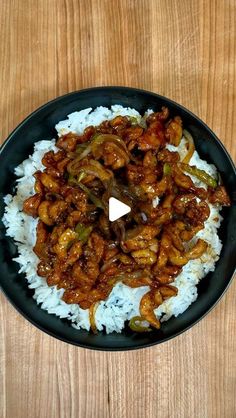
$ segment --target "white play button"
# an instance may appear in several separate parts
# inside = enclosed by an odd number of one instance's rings
[[[112,197],[110,198],[109,199],[109,220],[112,222],[120,218],[125,215],[131,211],[131,208],[127,205],[117,199],[113,197]]]

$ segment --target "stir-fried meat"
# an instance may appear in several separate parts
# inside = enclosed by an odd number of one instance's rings
[[[162,150],[158,152],[157,157],[158,161],[162,162],[171,163],[177,163],[180,159],[179,153],[174,151],[172,152],[167,149],[162,149]]]
[[[230,204],[230,200],[228,195],[224,186],[218,186],[214,191],[214,189],[209,191],[209,202],[213,204],[217,204],[225,206],[229,206]]]
[[[127,178],[129,182],[135,185],[142,184],[150,184],[155,183],[157,176],[157,170],[155,170],[155,168],[148,166],[147,167],[142,165],[128,164],[126,168],[127,172]]]
[[[159,148],[164,146],[165,144],[165,129],[164,125],[165,124],[158,120],[150,124],[147,128],[145,132],[137,139],[138,147],[141,151],[146,151],[153,150],[157,151]]]
[[[160,231],[156,226],[150,225],[146,225],[148,226],[138,226],[130,230],[127,230],[125,236],[125,240],[123,244],[123,247],[128,251],[138,250],[142,249],[147,248],[150,242]]]
[[[178,116],[175,117],[175,118],[168,123],[166,128],[165,135],[165,136],[169,143],[173,145],[178,146],[182,137],[183,132],[182,127],[182,121],[180,117]]]
[[[37,225],[37,236],[36,243],[33,249],[36,255],[42,260],[48,260],[49,258],[49,248],[47,244],[49,233],[47,229],[46,224],[39,220],[38,224]]]
[[[147,125],[149,125],[156,121],[164,121],[164,122],[168,119],[169,115],[169,110],[168,108],[163,106],[160,112],[154,112],[150,114],[147,118],[146,123],[147,121]]]
[[[26,214],[31,216],[35,218],[38,216],[38,209],[42,200],[42,198],[41,193],[36,193],[36,194],[32,196],[25,200],[23,206],[23,210]]]
[[[189,260],[200,258],[208,249],[208,244],[195,236],[203,227],[210,214],[209,204],[223,205],[227,206],[231,203],[223,185],[217,186],[217,181],[202,170],[188,164],[195,147],[190,134],[185,134],[189,141],[186,158],[181,163],[179,153],[170,151],[164,146],[168,143],[178,146],[183,134],[182,120],[179,116],[169,119],[169,110],[163,106],[160,112],[151,113],[146,119],[146,127],[140,126],[135,118],[119,116],[110,121],[105,121],[98,127],[91,126],[85,129],[82,135],[71,133],[61,136],[57,142],[58,152],[49,151],[41,158],[45,169],[35,173],[35,195],[29,197],[23,204],[23,211],[30,216],[39,218],[37,229],[37,237],[34,250],[39,259],[37,270],[38,274],[46,279],[49,286],[55,285],[59,288],[65,289],[63,300],[67,303],[78,303],[82,309],[90,309],[91,327],[95,329],[94,314],[98,302],[107,298],[118,281],[130,287],[149,286],[149,290],[142,298],[140,305],[141,319],[147,320],[153,327],[160,328],[160,323],[153,311],[165,300],[177,294],[177,289],[171,285],[184,266]],[[108,201],[111,196],[118,198],[131,206],[131,212],[124,218],[111,223],[108,218]],[[196,187],[192,179],[195,176],[206,184],[206,188]],[[158,200],[154,206],[153,199]],[[191,144],[191,155],[189,149]]]
[[[173,203],[173,207],[176,213],[185,217],[185,218],[190,224],[194,226],[201,225],[207,220],[210,214],[210,210],[209,206],[207,202],[203,201],[198,202],[196,195],[192,193],[182,194],[176,197]]]

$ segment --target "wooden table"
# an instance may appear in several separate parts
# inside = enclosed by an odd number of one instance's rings
[[[236,130],[235,105],[235,0],[61,0],[1,0],[0,31],[0,129],[2,142],[23,118],[39,106],[58,95],[85,87],[107,85],[122,85],[138,87],[160,93],[181,103],[203,119],[221,139],[234,159],[236,158],[235,135]],[[213,311],[192,329],[175,339],[159,346],[134,352],[116,353],[105,353],[76,348],[56,340],[36,329],[17,313],[1,294],[1,360],[0,416],[6,418],[95,418],[155,418],[236,418],[236,371],[235,308],[236,286],[235,282]]]

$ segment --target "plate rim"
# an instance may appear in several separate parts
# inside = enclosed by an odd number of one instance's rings
[[[14,138],[18,131],[28,123],[31,119],[33,117],[48,107],[58,103],[64,99],[93,91],[106,91],[111,93],[114,89],[119,90],[124,93],[127,91],[150,95],[158,100],[163,100],[169,103],[175,107],[179,108],[185,112],[193,118],[205,128],[213,138],[227,158],[236,179],[236,167],[229,153],[224,145],[208,125],[194,113],[181,104],[165,96],[146,90],[133,87],[119,86],[113,85],[115,86],[101,86],[91,87],[74,91],[58,96],[42,105],[34,110],[21,121],[8,136],[0,146],[0,156],[8,145]],[[12,300],[3,287],[0,280],[0,287],[3,293],[14,308],[27,320],[33,325],[50,336],[62,341],[78,347],[99,351],[127,351],[147,348],[156,345],[158,345],[170,340],[187,331],[194,326],[214,309],[218,302],[221,300],[232,283],[236,269],[236,261],[235,266],[231,276],[229,276],[227,284],[223,291],[213,304],[198,318],[188,325],[183,329],[163,338],[163,340],[158,340],[142,344],[135,344],[131,347],[105,347],[77,342],[64,337],[59,336],[52,331],[46,328],[34,320],[25,312]],[[36,141],[32,141],[33,144]],[[48,315],[50,315],[46,310]]]

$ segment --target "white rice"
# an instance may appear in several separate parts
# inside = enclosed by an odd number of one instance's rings
[[[23,201],[29,196],[34,194],[34,180],[33,173],[37,170],[44,170],[41,160],[44,153],[50,150],[56,150],[55,140],[47,141],[43,140],[35,143],[33,154],[15,169],[15,174],[19,177],[17,181],[17,192],[15,196],[7,195],[4,199],[6,206],[3,221],[7,231],[7,235],[15,239],[19,255],[14,259],[20,266],[19,273],[25,273],[29,288],[34,289],[34,298],[38,304],[50,314],[54,314],[62,318],[66,318],[72,322],[72,326],[78,329],[82,328],[89,330],[90,326],[88,310],[83,310],[76,304],[66,304],[62,299],[64,289],[57,290],[56,286],[49,287],[44,278],[37,275],[36,267],[39,260],[32,249],[36,240],[36,228],[38,220],[27,215],[22,212]],[[210,216],[205,223],[205,228],[198,233],[194,239],[201,238],[209,243],[208,251],[199,259],[190,261],[184,266],[182,271],[173,283],[178,289],[178,295],[169,299],[156,309],[156,314],[163,321],[167,320],[172,316],[177,316],[185,311],[197,298],[197,284],[209,271],[213,271],[221,251],[222,245],[217,233],[222,218],[219,213],[221,208],[217,208],[210,205]],[[105,328],[107,333],[120,332],[124,326],[125,321],[139,314],[139,306],[142,296],[149,290],[148,286],[133,289],[119,282],[113,289],[107,300],[100,302],[96,312],[96,324],[99,331]],[[70,131],[81,134],[87,126],[100,124],[104,120],[111,119],[119,115],[136,117],[139,123],[145,123],[145,117],[152,112],[148,110],[143,118],[135,109],[125,108],[119,105],[114,105],[109,109],[105,107],[98,107],[94,111],[90,108],[68,115],[68,119],[61,121],[55,126],[59,136]],[[217,175],[216,168],[200,158],[196,150],[189,163],[206,171],[213,176]],[[185,151],[185,139],[183,138],[179,147],[167,145],[168,150],[178,151],[183,158]],[[205,187],[205,185],[192,177],[194,183],[198,186]],[[153,201],[153,207],[158,206],[160,198],[156,197]]]

